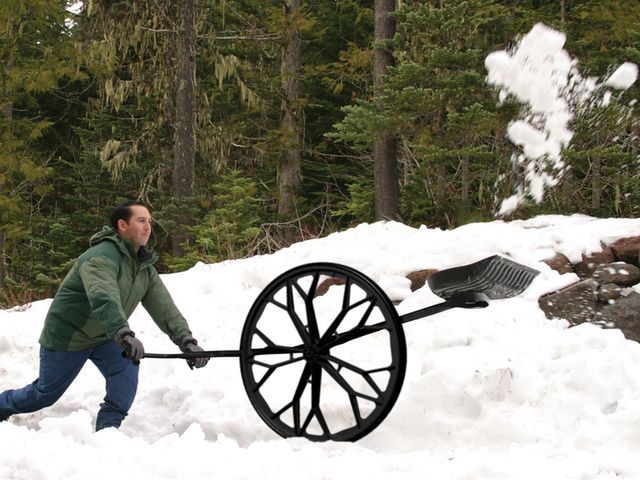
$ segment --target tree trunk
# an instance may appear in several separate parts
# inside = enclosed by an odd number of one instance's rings
[[[565,27],[566,17],[566,0],[560,0],[560,10],[561,20],[561,24],[563,28]]]
[[[595,158],[592,163],[592,207],[594,211],[600,209],[601,203],[601,185],[602,181],[601,176],[601,162],[600,158]]]
[[[464,156],[460,161],[461,175],[461,195],[462,211],[465,213],[470,210],[469,206],[470,190],[470,163],[468,157]]]
[[[295,193],[301,182],[300,125],[299,74],[301,63],[301,39],[296,18],[300,11],[300,0],[283,0],[285,17],[285,22],[287,26],[281,66],[282,88],[282,114],[281,123],[282,149],[277,167],[278,201],[278,214],[288,215],[295,211]]]
[[[574,169],[567,169],[564,174],[562,181],[563,191],[562,200],[563,204],[567,206],[567,211],[573,211],[577,208],[576,205],[580,203],[577,197],[577,193],[580,187],[576,184],[574,172]]]
[[[0,225],[0,288],[4,288],[5,281],[7,273],[6,268],[6,234],[1,224]],[[13,115],[13,101],[8,101],[0,105],[0,113],[4,118],[8,125],[12,125]],[[4,66],[4,78],[8,78],[13,63],[11,55]],[[6,83],[3,82],[2,87],[2,99],[7,98]],[[0,198],[5,188],[5,182],[0,180]]]
[[[196,51],[195,0],[181,0],[179,8],[180,21],[181,27],[178,34],[176,57],[176,100],[174,126],[175,132],[173,178],[173,191],[174,197],[178,202],[194,195],[195,159],[196,144],[195,129],[195,105]],[[183,253],[180,244],[186,241],[187,236],[183,234],[175,234],[172,239],[173,255],[179,255]]]
[[[394,134],[384,133],[376,134],[373,151],[374,163],[375,207],[377,220],[399,220],[399,192],[397,168],[397,140]],[[375,39],[376,45],[374,51],[374,84],[377,108],[383,111],[384,107],[381,97],[381,88],[383,84],[384,77],[388,72],[388,67],[393,65],[393,57],[388,48],[379,42],[392,39],[395,33],[395,19],[392,15],[395,11],[395,0],[375,0]]]
[[[5,279],[7,274],[6,267],[6,233],[0,224],[0,288],[4,288]],[[13,115],[13,102],[8,102],[0,106],[0,112],[9,124],[11,124]],[[0,180],[0,197],[5,187],[5,183]]]
[[[637,156],[640,151],[640,125],[636,122],[632,122],[630,126],[631,135],[630,144],[631,151]]]

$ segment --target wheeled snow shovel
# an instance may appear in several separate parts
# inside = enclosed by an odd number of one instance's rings
[[[500,256],[492,256],[472,264],[439,271],[427,278],[429,287],[443,302],[400,316],[383,290],[370,279],[353,268],[333,263],[313,263],[293,268],[273,280],[258,296],[248,314],[242,331],[239,350],[218,350],[195,353],[161,354],[146,353],[143,358],[239,357],[242,379],[248,397],[259,416],[274,431],[284,437],[301,436],[314,441],[356,441],[374,430],[391,411],[401,390],[406,368],[406,345],[402,324],[454,308],[481,308],[487,306],[489,300],[513,297],[524,291],[539,272]]]

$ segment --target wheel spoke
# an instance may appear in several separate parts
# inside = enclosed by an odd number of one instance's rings
[[[250,359],[246,360],[252,365],[255,365],[263,367],[267,369],[267,372],[255,386],[254,388],[254,392],[257,392],[264,384],[269,377],[279,368],[299,362],[305,359],[302,355],[298,357],[294,358],[274,364],[270,364],[256,360],[255,358]]]
[[[308,293],[303,290],[300,286],[297,281],[292,281],[293,285],[300,295],[304,301],[306,301],[308,296]]]
[[[293,397],[292,402],[298,404],[299,408],[299,403],[302,396],[310,378],[312,374],[312,370],[311,366],[308,362],[304,368],[302,372],[296,389]]]
[[[376,382],[372,379],[371,375],[372,373],[387,372],[391,372],[394,368],[391,366],[387,367],[383,367],[376,369],[367,371],[356,366],[339,358],[333,356],[329,356],[329,359],[341,367],[351,371],[361,376],[374,391],[375,391],[378,396],[382,396],[384,392],[380,389]]]
[[[388,330],[390,333],[393,332],[392,328],[388,326],[385,322],[380,322],[372,325],[366,325],[358,329],[351,329],[345,332],[337,334],[330,338],[328,338],[322,342],[322,348],[333,348],[364,336],[384,330]]]
[[[382,395],[375,397],[356,391],[340,373],[330,363],[326,362],[327,363],[323,363],[323,367],[329,374],[345,391],[348,395],[364,399],[372,402],[379,406],[383,404]]]
[[[323,362],[323,367],[345,391],[347,393],[354,418],[356,424],[356,428],[361,428],[363,419],[357,399],[359,397],[370,401],[376,404],[376,408],[385,404],[378,398],[374,398],[363,394],[354,390],[342,376],[331,364]],[[326,436],[328,432],[322,427]],[[324,418],[322,418],[322,422],[319,418],[320,423],[324,422]],[[321,411],[319,409],[320,414],[321,416]]]
[[[351,286],[351,278],[347,278],[346,280],[343,297],[342,308],[343,311],[348,309],[349,307],[350,302]]]
[[[318,363],[314,363],[311,368],[312,373],[311,380],[311,403],[312,409],[320,409],[321,380],[322,382],[322,368]]]
[[[290,402],[284,406],[279,410],[277,412],[273,412],[270,417],[272,420],[278,418],[285,412],[289,409],[293,407],[295,412],[295,409],[294,402]]]
[[[355,327],[356,329],[364,327],[370,316],[375,306],[375,302],[371,302],[367,309],[363,315],[357,326]]]
[[[305,344],[310,343],[309,334],[306,329],[295,310],[292,281],[288,279],[286,288],[287,302],[287,311],[300,337]]]
[[[349,312],[354,309],[370,301],[372,305],[375,305],[375,300],[373,297],[369,296],[353,304],[343,308],[330,325],[325,332],[320,340],[320,345],[325,345],[331,341],[334,334],[341,323]],[[367,319],[371,312],[367,309],[366,313]],[[348,331],[354,330],[353,328]]]
[[[297,436],[301,435],[302,431],[300,423],[300,402],[298,401],[293,403],[293,412],[292,410],[293,418],[293,424],[294,431]]]
[[[359,429],[361,427],[363,419],[361,415],[359,405],[358,405],[356,397],[352,395],[349,395],[349,399],[356,423],[356,425]]]
[[[273,304],[274,305],[283,310],[287,311],[288,309],[286,305],[276,300],[274,299],[276,298],[271,298],[270,300],[269,298],[269,303]]]
[[[253,358],[257,356],[264,355],[291,354],[300,353],[304,352],[304,348],[302,345],[289,347],[283,346],[274,345],[268,347],[252,349],[251,350],[247,358]]]
[[[313,364],[312,368],[311,383],[311,396],[312,398],[310,411],[301,427],[301,433],[306,433],[308,427],[313,418],[315,417],[323,433],[323,439],[327,440],[331,438],[331,432],[322,412],[320,403],[322,374],[322,367],[318,364]]]
[[[311,384],[312,388],[311,397],[311,406],[310,410],[301,426],[301,433],[305,433],[311,421],[317,412],[317,407],[319,407],[321,379],[321,369],[318,373],[318,365],[314,365],[308,362],[305,368],[309,369],[310,374],[308,378],[311,378]]]
[[[314,275],[308,294],[305,298],[305,304],[307,319],[311,341],[315,343],[319,340],[320,336],[315,309],[313,302],[319,279],[319,274],[317,271]]]
[[[288,403],[283,407],[279,410],[271,415],[271,419],[279,418],[282,414],[288,410],[293,407],[294,415],[296,411],[300,412],[300,400],[302,396],[310,378],[312,373],[310,365],[306,364],[302,372],[296,389],[293,396],[292,401]]]
[[[264,367],[269,369],[273,368],[276,369],[285,366],[293,364],[304,360],[304,356],[301,356],[273,364],[268,363],[259,361],[254,358],[248,360],[250,364]]]
[[[267,345],[271,347],[275,346],[275,343],[259,329],[257,328],[256,327],[255,332],[262,341]]]
[[[316,297],[316,292],[319,281],[320,276],[319,272],[315,272],[313,276],[313,278],[312,282],[308,291],[308,297],[312,299]]]
[[[268,368],[267,372],[262,378],[255,386],[253,390],[255,392],[259,391],[260,389],[272,374],[275,372],[276,368]]]
[[[315,413],[316,417],[317,420],[320,425],[323,432],[324,433],[323,440],[327,440],[331,439],[332,435],[325,418],[320,408],[318,408]]]
[[[307,434],[306,430],[309,425],[315,414],[314,410],[310,410],[306,417],[304,422],[303,423],[300,428],[300,433],[304,435],[306,432]]]

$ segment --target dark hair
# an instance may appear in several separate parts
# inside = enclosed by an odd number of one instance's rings
[[[135,205],[142,206],[149,209],[147,205],[143,201],[139,200],[128,200],[117,206],[112,212],[110,216],[110,223],[114,230],[118,231],[118,221],[123,220],[128,223],[129,220],[133,214],[130,207]]]

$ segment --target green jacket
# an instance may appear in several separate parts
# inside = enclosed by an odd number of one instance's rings
[[[111,227],[105,227],[90,239],[91,247],[80,256],[63,281],[48,311],[39,343],[46,348],[56,351],[74,351],[98,346],[114,338],[117,331],[127,324],[127,320],[140,302],[163,332],[177,344],[183,336],[191,334],[187,322],[177,308],[153,265],[158,256],[143,248],[137,255],[131,243],[122,239]]]

